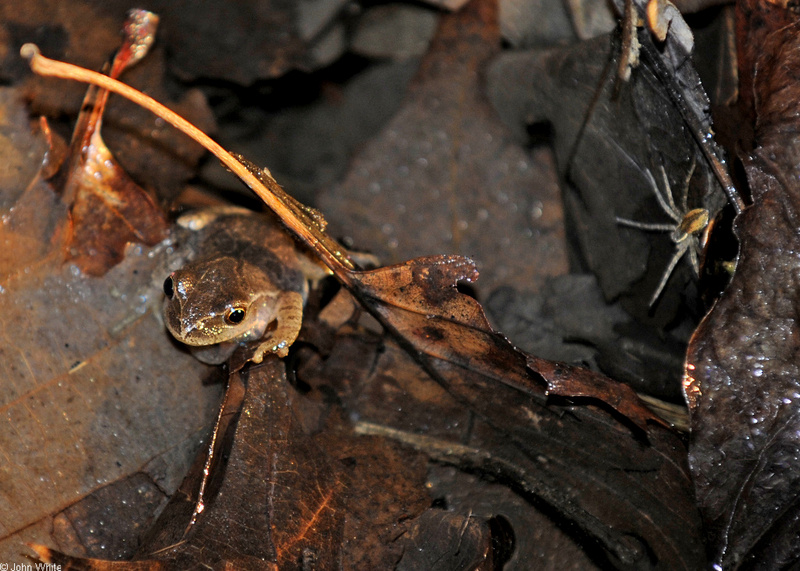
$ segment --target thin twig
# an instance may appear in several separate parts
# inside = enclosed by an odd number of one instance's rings
[[[277,213],[290,230],[302,240],[313,250],[319,254],[323,262],[338,276],[342,276],[353,267],[344,253],[344,249],[329,238],[319,236],[297,215],[293,209],[267,187],[281,188],[266,168],[259,171],[264,180],[260,180],[251,170],[202,131],[182,117],[150,97],[125,84],[104,75],[81,67],[47,58],[41,55],[39,48],[34,44],[28,43],[23,45],[20,51],[21,56],[29,60],[30,67],[36,73],[43,76],[73,80],[98,86],[128,99],[155,114],[200,144],[212,153],[266,203],[268,207]]]

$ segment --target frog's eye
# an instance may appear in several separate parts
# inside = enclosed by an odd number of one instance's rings
[[[245,310],[240,308],[230,308],[226,313],[225,317],[225,321],[229,324],[235,325],[240,323],[244,320],[245,316]]]
[[[166,278],[163,284],[163,289],[166,296],[171,299],[174,294],[174,284],[173,280],[171,276]]]

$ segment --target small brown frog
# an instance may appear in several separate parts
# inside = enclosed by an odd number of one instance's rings
[[[180,226],[203,234],[196,253],[182,268],[171,273],[164,283],[165,300],[164,309],[166,327],[176,339],[192,347],[193,354],[201,361],[212,364],[223,363],[240,344],[260,341],[249,360],[259,364],[266,354],[272,352],[283,358],[300,331],[309,280],[319,280],[328,272],[299,251],[294,242],[272,217],[237,208],[212,208],[184,215],[177,221]]]

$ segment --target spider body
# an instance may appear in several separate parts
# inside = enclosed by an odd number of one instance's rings
[[[672,219],[673,223],[646,223],[619,217],[615,218],[618,224],[647,231],[670,232],[670,237],[675,245],[675,251],[667,266],[657,287],[649,302],[649,307],[653,306],[661,294],[678,262],[687,254],[695,274],[699,276],[699,265],[698,254],[701,248],[701,241],[699,235],[708,227],[710,215],[708,210],[704,208],[696,208],[688,211],[687,203],[688,187],[695,168],[694,162],[684,182],[680,208],[676,205],[664,166],[660,167],[665,189],[663,195],[650,171],[646,171],[651,188],[664,212]]]

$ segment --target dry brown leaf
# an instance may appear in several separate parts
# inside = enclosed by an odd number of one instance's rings
[[[63,178],[56,184],[61,188],[62,200],[69,206],[70,222],[65,255],[83,271],[91,275],[101,275],[122,260],[128,244],[133,242],[153,246],[166,236],[166,218],[149,194],[133,182],[119,166],[100,135],[103,115],[109,95],[108,91],[92,86],[87,91],[82,112],[75,127],[69,155],[64,165]],[[123,45],[115,56],[109,73],[110,77],[116,78],[129,66],[138,62],[146,53],[153,40],[158,17],[145,11],[132,11],[124,28],[125,33]]]

